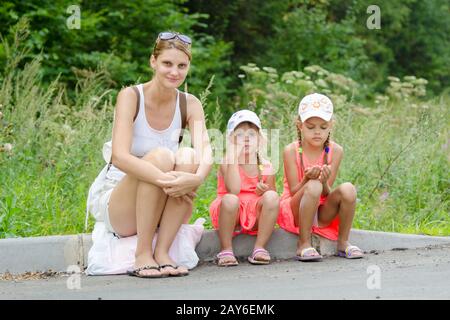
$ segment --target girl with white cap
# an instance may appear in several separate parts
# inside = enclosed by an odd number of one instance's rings
[[[247,110],[240,110],[231,116],[228,122],[227,129],[228,143],[225,156],[217,175],[218,180],[217,197],[210,205],[210,214],[213,226],[218,230],[221,248],[216,258],[218,266],[236,266],[238,262],[233,252],[232,239],[236,234],[244,233],[257,236],[252,254],[248,257],[248,261],[253,264],[270,264],[270,256],[265,247],[273,231],[279,211],[279,197],[276,191],[275,182],[275,176],[271,164],[260,157],[260,148],[264,140],[261,131],[261,125],[260,120],[254,112]]]
[[[349,235],[355,213],[356,199],[356,189],[350,182],[344,183],[331,190],[336,178],[343,155],[343,148],[335,142],[330,141],[330,134],[332,127],[333,104],[329,98],[321,94],[315,93],[305,96],[300,102],[298,110],[299,118],[296,123],[298,139],[285,147],[283,155],[284,161],[284,188],[280,205],[280,213],[277,221],[280,227],[290,232],[299,234],[296,257],[299,261],[320,261],[322,257],[311,244],[311,232],[337,242],[338,255],[350,259],[361,258],[363,254],[362,250],[348,242]]]

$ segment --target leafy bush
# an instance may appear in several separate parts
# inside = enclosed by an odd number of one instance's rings
[[[127,1],[109,1],[107,7],[103,3],[91,1],[82,2],[79,6],[81,14],[80,29],[69,29],[65,23],[71,14],[67,9],[73,2],[67,0],[45,1],[7,2],[0,4],[0,19],[2,23],[0,34],[10,42],[14,34],[8,30],[24,18],[29,22],[28,31],[31,35],[24,40],[27,51],[23,64],[38,55],[42,55],[41,68],[44,85],[59,77],[60,81],[67,84],[68,93],[73,98],[72,89],[78,80],[73,70],[96,70],[101,67],[108,76],[110,81],[103,84],[111,89],[146,81],[151,78],[152,73],[149,64],[149,58],[159,31],[174,30],[188,34],[193,38],[193,59],[203,63],[196,63],[188,81],[189,91],[198,95],[207,84],[211,75],[217,74],[214,96],[226,94],[227,80],[223,75],[228,66],[226,59],[230,49],[229,44],[200,32],[193,34],[193,27],[204,30],[206,26],[199,21],[204,15],[197,13],[190,13],[182,6],[185,1],[144,0],[139,2]],[[6,61],[5,48],[0,45],[0,66],[4,68]]]

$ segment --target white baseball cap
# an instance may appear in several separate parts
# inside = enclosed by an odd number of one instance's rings
[[[227,125],[227,133],[228,135],[232,133],[238,125],[244,122],[248,122],[252,123],[257,126],[260,130],[262,129],[260,120],[258,116],[252,111],[248,110],[244,109],[246,110],[241,110],[234,113],[230,118]]]
[[[326,121],[330,121],[332,117],[333,111],[333,105],[330,99],[326,96],[322,94],[314,93],[306,96],[302,99],[299,105],[298,112],[302,122],[303,122],[312,117],[318,117]]]

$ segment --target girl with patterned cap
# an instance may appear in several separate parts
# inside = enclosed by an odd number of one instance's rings
[[[337,242],[338,255],[350,259],[361,258],[363,254],[362,250],[348,242],[350,231],[355,213],[356,199],[356,189],[349,181],[332,189],[343,157],[343,148],[338,144],[330,140],[332,125],[333,105],[330,99],[324,95],[315,93],[305,96],[300,102],[298,111],[299,117],[296,124],[298,139],[285,147],[283,155],[284,163],[284,189],[281,199],[279,216],[277,221],[280,227],[288,231],[299,235],[297,246],[296,258],[301,261],[319,261],[323,258],[311,244],[311,232]]]

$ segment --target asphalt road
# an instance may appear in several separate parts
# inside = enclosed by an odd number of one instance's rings
[[[32,280],[0,281],[0,299],[125,299],[216,300],[266,299],[271,300],[326,299],[450,299],[450,245],[411,250],[368,253],[363,260],[351,260],[335,257],[326,257],[322,262],[304,263],[291,260],[275,261],[270,266],[253,266],[243,260],[238,267],[220,268],[211,263],[203,263],[196,268],[186,277],[155,279],[141,279],[124,275],[110,276],[60,275],[46,279]]]

